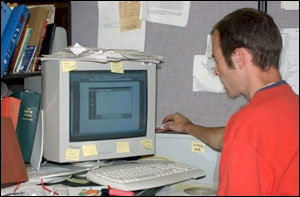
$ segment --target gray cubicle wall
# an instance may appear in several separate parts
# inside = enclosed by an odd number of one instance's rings
[[[214,24],[227,14],[239,8],[247,7],[258,8],[258,2],[256,1],[192,1],[190,11],[188,25],[185,27],[180,27],[146,22],[145,52],[156,55],[160,55],[164,57],[164,62],[157,71],[157,101],[156,112],[157,116],[156,120],[158,126],[164,117],[170,113],[181,112],[190,118],[193,122],[207,126],[224,126],[232,114],[245,104],[247,101],[243,96],[233,99],[229,98],[225,93],[192,92],[192,81],[194,55],[204,55],[205,53],[207,36],[210,32]],[[84,46],[93,47],[97,47],[98,21],[98,13],[97,2],[83,1],[72,1],[72,44],[79,43]],[[290,11],[284,11],[280,10],[280,2],[273,1],[268,5],[268,9],[280,27],[299,27],[299,11],[291,11],[294,13],[287,13]]]

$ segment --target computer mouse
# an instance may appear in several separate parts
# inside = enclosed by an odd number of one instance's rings
[[[174,121],[169,121],[163,124],[159,127],[161,129],[165,129],[164,125],[165,126],[167,124],[174,124]]]

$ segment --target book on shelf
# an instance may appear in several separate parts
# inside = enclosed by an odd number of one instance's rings
[[[20,182],[24,182],[28,181],[28,177],[24,161],[22,157],[22,156],[19,144],[13,124],[11,119],[7,117],[2,117],[1,115],[1,188],[4,187],[16,184]]]
[[[48,14],[47,19],[48,17],[48,23],[51,24],[55,22],[54,20],[55,18],[55,9],[56,9],[54,5],[55,4],[40,4],[38,5],[31,5],[27,6],[28,8],[29,9],[37,7],[41,7],[47,9],[49,11]]]
[[[46,31],[46,27],[48,14],[49,13],[48,9],[41,7],[33,7],[35,8],[30,8],[29,11],[31,17],[29,19],[29,27],[33,29],[32,35],[30,39],[29,40],[28,46],[36,46],[37,48],[33,58],[35,58],[38,57],[41,45],[41,43]],[[32,72],[36,71],[36,66],[37,62],[36,59],[33,59],[33,60],[29,68],[30,71]]]
[[[10,73],[13,73],[14,68],[17,60],[17,58],[20,52],[21,46],[25,37],[26,31],[28,27],[28,22],[24,27],[20,37],[18,41],[12,56],[10,63]]]
[[[30,66],[32,61],[37,47],[35,46],[27,46],[27,47],[24,54],[21,64],[20,68],[19,73],[28,73],[29,71],[29,66]]]
[[[28,42],[32,34],[32,28],[27,28],[26,31],[25,36],[21,45],[19,54],[16,61],[14,69],[14,73],[18,73],[20,69],[22,60],[28,44]]]
[[[19,112],[21,101],[19,99],[12,97],[6,97],[1,100],[1,117],[7,117],[11,119],[14,127],[14,130],[16,130],[18,120]]]
[[[53,42],[55,33],[56,25],[57,24],[53,23],[47,25],[45,37],[42,43],[42,45],[40,53],[41,57],[43,55],[46,55],[51,54],[52,50]]]
[[[17,91],[12,94],[12,96],[21,100],[21,102],[18,120],[17,127],[16,131],[24,161],[25,162],[30,162],[31,155],[33,146],[36,129],[40,106],[41,95],[40,94],[28,91]]]
[[[47,26],[48,24],[48,20],[46,20],[44,24],[44,26],[42,36],[40,39],[40,42],[38,46],[37,47],[35,57],[39,57],[41,56],[40,54],[42,46],[42,43],[45,37],[46,33]],[[41,65],[41,60],[36,58],[34,58],[33,61],[34,61],[32,69],[34,71],[38,71],[39,65]]]
[[[8,70],[9,63],[11,59],[14,50],[16,46],[26,22],[29,13],[27,7],[24,5],[20,5],[16,7],[15,7],[12,12],[3,31],[3,35],[1,37],[1,77],[5,76],[4,75]]]

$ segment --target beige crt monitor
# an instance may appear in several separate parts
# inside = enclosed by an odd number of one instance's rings
[[[47,160],[61,163],[124,158],[136,156],[153,155],[155,146],[155,127],[156,83],[156,65],[149,63],[127,61],[123,61],[124,74],[110,72],[110,63],[99,63],[84,61],[75,61],[71,63],[75,70],[63,72],[63,68],[68,62],[61,60],[42,61],[42,80],[43,92],[42,96],[44,115],[44,150],[43,155]]]

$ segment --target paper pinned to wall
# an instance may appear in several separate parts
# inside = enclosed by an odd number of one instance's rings
[[[212,44],[211,35],[207,35],[206,51],[206,55],[196,55],[194,56],[193,79],[193,90],[194,92],[201,91],[219,93],[224,93],[225,91],[224,87],[219,77],[214,74],[215,64],[215,62],[212,57]]]
[[[281,9],[286,10],[299,10],[299,1],[281,1]]]
[[[215,75],[209,64],[207,64],[207,59],[206,55],[195,55],[194,58],[193,78],[193,92],[201,91],[219,93],[224,93],[225,91],[224,87],[219,77]]]
[[[187,24],[189,16],[190,5],[190,1],[142,1],[142,7],[140,15],[140,19],[145,20],[151,22],[164,24],[185,27]]]
[[[281,52],[280,62],[279,66],[282,77],[285,80],[290,84],[295,93],[299,95],[299,28],[284,28],[286,29],[281,29],[281,34],[283,43],[282,54]]]
[[[143,20],[140,28],[121,32],[120,22],[119,7],[120,2],[116,1],[98,1],[98,48],[109,49],[131,49],[140,51],[144,52],[145,34],[145,23]]]
[[[120,25],[120,29],[122,32],[125,31],[135,30],[136,29],[140,29],[142,22],[139,18],[140,8],[141,2],[137,1],[122,1],[120,2],[119,3],[119,7]]]

